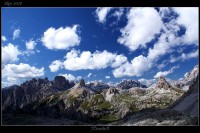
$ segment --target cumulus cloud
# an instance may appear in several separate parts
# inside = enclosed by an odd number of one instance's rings
[[[70,82],[73,81],[78,81],[83,78],[81,77],[83,76],[79,76],[75,77],[74,75],[70,74],[62,74],[62,73],[58,75],[65,77],[67,81],[68,79]]]
[[[51,27],[45,31],[43,37],[41,39],[43,43],[43,45],[49,49],[58,49],[56,50],[65,49],[69,49],[71,47],[78,46],[81,40],[80,36],[78,34],[78,25],[74,25],[73,27],[64,27],[66,28],[61,27],[57,29],[53,28],[54,27]]]
[[[118,39],[117,41],[121,44],[125,45],[127,47],[132,51],[134,51],[140,47],[146,47],[146,43],[150,42],[150,41],[156,36],[154,35],[159,33],[161,29],[163,24],[158,12],[153,8],[132,8],[128,14],[127,17],[128,21],[126,26],[120,30],[122,34]]]
[[[10,62],[14,62],[20,59],[18,57],[21,53],[17,46],[14,45],[10,43],[6,46],[2,46],[2,64],[5,64]]]
[[[33,50],[35,47],[37,43],[34,41],[32,40],[34,39],[30,39],[29,41],[25,43],[26,45],[26,49],[29,50]]]
[[[56,60],[52,62],[49,66],[51,72],[55,72],[62,68],[63,66],[62,62],[60,60]]]
[[[3,74],[3,77],[7,77],[8,82],[9,81],[18,80],[29,78],[39,77],[44,75],[44,67],[40,68],[37,68],[33,66],[31,66],[28,64],[20,63],[19,65],[15,64],[9,64],[5,65],[4,69],[2,70]]]
[[[124,63],[127,62],[127,57],[122,54],[118,55],[117,55],[114,60],[114,61],[111,65],[111,67],[115,68],[118,67]]]
[[[101,7],[97,8],[95,12],[97,16],[98,20],[98,22],[103,23],[107,22],[106,21],[106,17],[108,13],[109,13],[112,8],[110,7]]]
[[[170,74],[171,73],[173,73],[175,69],[179,68],[179,66],[175,66],[170,69],[171,70],[165,71],[161,71],[157,73],[154,77],[155,78],[159,78],[160,76],[164,76],[164,77]]]
[[[5,36],[1,36],[1,40],[4,42],[7,41],[7,40]]]
[[[115,69],[112,71],[114,76],[114,77],[119,78],[123,77],[124,76],[140,76],[146,71],[150,69],[152,64],[151,63],[147,58],[142,55],[135,57],[131,62],[127,62],[119,67]]]
[[[106,79],[110,79],[110,76],[105,76]]]
[[[89,79],[92,75],[92,73],[89,73],[87,76]]]
[[[67,80],[71,81],[75,81],[77,79],[71,74],[59,74],[60,76],[64,76]]]
[[[19,38],[20,33],[20,29],[15,29],[13,33],[13,40],[17,38]]]
[[[169,48],[170,50],[171,46],[169,42],[166,42],[167,35],[166,34],[162,34],[160,38],[159,37],[159,41],[155,44],[154,44],[153,48],[149,48],[148,53],[148,54],[147,58],[152,62],[158,59],[163,55],[165,55],[168,51],[169,53]]]
[[[189,13],[190,15],[193,10],[193,13],[195,9],[188,9],[187,8],[188,13],[185,13],[186,9],[183,9],[182,13],[178,13],[180,14],[177,21],[175,17],[173,17],[169,18],[169,14],[171,14],[172,10],[168,8],[159,8],[161,9],[159,13],[154,9],[152,8],[132,8],[128,14],[127,16],[128,18],[128,23],[126,27],[120,31],[122,31],[122,37],[119,38],[118,41],[123,41],[119,39],[124,39],[124,40],[123,44],[128,47],[133,51],[137,49],[141,44],[136,45],[132,45],[134,36],[131,36],[132,32],[134,32],[134,27],[136,27],[137,25],[135,23],[141,19],[136,17],[140,17],[142,18],[146,16],[150,13],[155,13],[160,23],[160,27],[158,31],[162,30],[160,37],[159,37],[157,42],[153,45],[153,47],[148,49],[148,52],[146,57],[142,58],[143,61],[145,59],[147,63],[154,64],[154,65],[150,65],[147,67],[143,69],[138,69],[136,68],[141,66],[135,66],[133,69],[132,64],[134,63],[127,63],[123,65],[116,69],[114,69],[113,74],[115,77],[132,76],[139,76],[143,74],[144,72],[149,70],[154,66],[155,66],[156,62],[161,59],[161,57],[167,54],[174,52],[178,52],[177,50],[173,50],[174,47],[185,45],[182,40],[184,40],[183,37],[186,38],[187,32],[192,32],[189,29],[192,27],[196,27],[197,30],[199,28],[196,26],[196,19],[199,17],[196,17],[196,13],[195,12],[193,16],[191,16],[189,22],[184,22],[188,15]],[[198,55],[198,51],[195,51],[191,53],[185,54],[182,50],[181,54],[182,53],[179,57],[175,57],[171,56],[169,62],[174,62],[182,60],[184,61],[185,60],[197,57]],[[182,25],[186,25],[186,34],[183,36],[177,36],[177,35],[180,30],[180,23],[178,23],[181,16],[185,16],[181,19],[183,19]],[[137,26],[139,27],[144,27],[147,31],[152,29],[153,28],[157,27],[156,25],[151,27],[147,27],[146,28],[144,23],[139,23],[142,24]],[[143,13],[142,10],[147,10],[147,9],[152,11],[154,12],[144,13],[144,16],[139,16]],[[168,22],[163,23],[160,19],[162,18],[166,18],[167,16],[169,20]],[[164,73],[159,73],[165,75],[170,73],[172,71],[167,71]],[[163,68],[163,65],[156,65],[159,69]],[[194,26],[190,26],[192,21],[195,21],[195,22]],[[140,35],[143,37],[144,35],[139,32],[136,33]],[[188,41],[189,42],[195,42],[195,38],[189,40],[194,40],[192,41]],[[196,33],[191,33],[191,35],[193,34],[198,35],[198,33],[194,31]],[[131,14],[136,16],[132,18]],[[136,57],[131,60],[133,60],[139,57],[139,56]],[[154,35],[152,33],[152,38],[154,38]],[[142,11],[138,14],[137,11]],[[129,40],[131,40],[129,44],[128,43]],[[131,48],[130,46],[135,46]],[[137,71],[137,70],[141,70],[142,71]],[[123,38],[123,34],[125,35]],[[137,42],[141,42],[143,41],[139,41]],[[186,43],[187,41],[183,41]],[[133,27],[133,29],[130,28]],[[135,15],[137,14],[138,16]]]
[[[198,35],[199,35],[198,31],[199,27],[198,28],[199,20],[198,7],[177,7],[172,9],[176,10],[174,11],[177,12],[179,16],[178,17],[177,22],[179,25],[183,25],[186,29],[186,32],[184,36],[183,37],[183,43],[193,43],[197,42],[199,37]]]
[[[124,58],[126,58],[122,56],[124,55],[118,55],[114,53],[114,54],[105,50],[101,52],[102,51],[96,51],[93,53],[92,53],[89,51],[83,51],[81,54],[80,51],[72,50],[71,51],[67,53],[65,57],[66,59],[63,63],[64,67],[69,70],[73,70],[90,69],[103,69],[109,66],[115,66],[115,67],[119,65],[124,62]],[[119,59],[123,59],[122,61]]]

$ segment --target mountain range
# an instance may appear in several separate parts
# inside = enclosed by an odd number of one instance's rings
[[[158,77],[156,84],[148,88],[138,81],[130,80],[124,80],[115,86],[110,86],[102,82],[96,82],[94,81],[86,84],[82,78],[78,83],[70,82],[62,76],[56,76],[53,81],[49,81],[47,77],[43,79],[33,79],[25,82],[20,85],[16,85],[8,87],[2,89],[2,103],[3,125],[30,125],[37,125],[56,124],[60,125],[60,123],[71,125],[77,124],[82,125],[88,124],[91,125],[198,125],[198,111],[199,81],[198,83],[199,76],[198,65],[197,65],[180,80],[171,84],[162,76]],[[45,118],[46,120],[41,122],[41,118]],[[47,120],[51,119],[51,123]],[[15,120],[20,118],[20,121]],[[28,120],[25,118],[31,118]]]

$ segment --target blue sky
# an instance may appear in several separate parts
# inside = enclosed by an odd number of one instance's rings
[[[3,71],[2,82],[3,86],[21,83],[32,78],[47,77],[52,81],[56,75],[62,75],[71,80],[79,80],[81,77],[87,81],[100,80],[104,82],[111,82],[115,83],[124,79],[143,80],[152,80],[162,75],[173,80],[177,80],[183,77],[185,73],[198,64],[198,8],[110,8],[105,8],[2,8],[2,73]]]

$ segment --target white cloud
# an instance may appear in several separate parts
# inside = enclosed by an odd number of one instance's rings
[[[146,71],[150,69],[152,64],[151,65],[151,61],[150,63],[147,58],[141,55],[139,56],[134,58],[131,62],[132,63],[127,62],[119,67],[115,69],[112,71],[114,76],[114,77],[119,78],[125,76],[140,76]]]
[[[13,33],[13,40],[17,38],[19,38],[20,30],[21,29],[15,29]]]
[[[182,53],[181,56],[176,57],[172,56],[170,56],[170,58],[169,62],[172,63],[182,60],[183,61],[193,58],[197,58],[199,54],[198,51],[199,50],[197,50],[192,52],[185,54],[187,53]]]
[[[149,48],[148,56],[147,57],[150,61],[154,61],[160,58],[160,56],[165,55],[168,51],[169,53],[170,45],[167,41],[166,43],[166,36],[167,38],[166,34],[162,34],[160,38],[159,37],[159,41],[155,44],[154,44],[153,48]]]
[[[103,69],[109,66],[113,66],[114,67],[118,66],[122,63],[123,63],[126,57],[125,57],[122,55],[120,55],[114,54],[105,50],[103,52],[97,51],[96,51],[93,53],[92,53],[89,51],[83,51],[81,54],[80,51],[72,50],[71,51],[67,53],[65,57],[66,59],[63,63],[64,67],[69,70],[73,70],[90,69]],[[124,60],[119,60],[122,59]]]
[[[56,60],[52,62],[49,66],[51,72],[55,72],[62,68],[63,66],[62,62],[60,60]]]
[[[71,74],[59,74],[60,76],[64,76],[67,80],[72,81],[76,81],[76,78]]]
[[[26,43],[26,49],[29,50],[33,50],[35,47],[37,43],[31,39],[27,42]]]
[[[163,31],[160,36],[158,40],[154,45],[153,48],[149,48],[148,52],[147,57],[141,58],[147,60],[145,61],[149,63],[155,65],[158,60],[161,59],[162,56],[172,52],[176,52],[178,51],[173,51],[173,48],[178,45],[181,45],[182,39],[183,41],[182,37],[177,37],[178,32],[180,29],[175,19],[171,18],[170,22],[164,23],[160,23],[159,29],[162,29]],[[122,35],[125,34],[123,35],[127,38],[123,38],[124,44],[128,47],[133,51],[137,49],[142,44],[137,45],[135,42],[136,45],[132,45],[130,44],[134,42],[132,34],[134,34],[134,27],[138,26],[136,24],[135,23],[139,20],[133,20],[138,18],[136,17],[140,17],[142,18],[145,16],[148,16],[149,13],[144,12],[144,16],[139,16],[143,13],[142,10],[151,9],[147,8],[133,8],[129,11],[131,12],[128,15],[128,22],[127,26],[123,29],[122,30]],[[133,63],[126,63],[113,71],[113,73],[115,77],[131,76],[139,76],[146,71],[147,71],[154,66],[153,65],[149,65],[149,66],[143,69],[138,69],[137,67],[141,68],[140,67],[140,65],[133,68]],[[175,62],[179,60],[184,60],[197,57],[198,55],[198,51],[195,51],[195,52],[187,54],[182,53],[181,57],[176,58],[172,56],[171,55],[170,62]],[[167,17],[171,12],[172,11],[168,9],[170,8],[161,8],[160,16],[163,18],[163,17]],[[196,17],[193,16],[189,22],[184,22],[184,24],[189,26],[191,21],[195,21],[195,26],[196,24]],[[157,24],[156,25],[148,27],[144,26],[146,30],[151,30],[151,28],[156,28]],[[161,72],[158,74],[162,74],[166,75],[170,73],[172,71],[164,71],[166,72]],[[143,37],[145,36],[142,33],[138,32],[136,33],[140,35]],[[164,66],[159,64],[158,68],[162,68]],[[153,10],[155,14],[158,14],[157,13],[152,7],[151,10]],[[193,34],[198,35],[197,31]],[[189,28],[188,29],[186,25],[187,30],[186,31],[186,35]],[[137,10],[142,12],[138,13],[137,14]],[[186,11],[183,11],[182,16]],[[131,17],[135,15],[134,19]],[[152,35],[152,39],[154,37],[153,33]],[[158,19],[159,20],[160,18],[156,15]],[[195,29],[198,29],[197,25]],[[190,40],[195,40],[195,38],[194,38]],[[139,25],[141,28],[140,24],[142,24],[141,22]],[[137,58],[136,56],[133,60]],[[187,11],[190,12],[190,13],[193,11]],[[133,26],[132,26],[134,23],[135,25]],[[133,46],[132,48],[129,46]],[[130,28],[133,27],[133,29]],[[187,20],[182,20],[185,21]],[[157,23],[156,21],[154,22]],[[130,43],[127,42],[129,41]],[[140,42],[142,41],[137,41]]]
[[[81,80],[82,78],[82,76],[77,76],[77,80]]]
[[[92,75],[92,73],[89,73],[87,76],[89,79]]]
[[[124,10],[123,8],[119,8],[119,10],[116,10],[113,14],[113,16],[117,17],[118,22],[123,14]]]
[[[44,70],[43,66],[42,68],[37,68],[33,66],[28,65],[30,64],[25,64],[21,63],[19,65],[15,64],[9,64],[5,65],[5,66],[2,72],[3,72],[3,77],[7,77],[8,82],[9,81],[13,81],[29,78],[39,77],[44,75]]]
[[[51,27],[45,31],[43,36],[41,40],[42,40],[44,46],[48,48],[49,49],[70,49],[68,48],[73,47],[79,45],[79,44],[81,40],[80,36],[77,34],[78,30],[77,31],[78,25],[74,25],[73,27],[67,27],[65,28],[61,27],[57,29],[56,29],[52,27]]]
[[[2,88],[7,87],[18,84],[20,84],[20,82],[19,81],[15,81],[15,80],[11,82],[7,81],[3,81],[1,82],[2,84]]]
[[[95,12],[97,16],[99,22],[101,23],[105,23],[106,21],[106,17],[108,13],[109,13],[112,8],[110,7],[100,7],[98,8],[97,8]]]
[[[163,63],[162,64],[158,64],[157,67],[159,70],[165,67],[167,65]]]
[[[110,76],[105,76],[106,79],[110,79]]]
[[[198,50],[195,51],[187,54],[183,53],[182,52],[181,59],[183,59],[184,60],[198,57]]]
[[[193,43],[197,42],[199,37],[198,34],[199,36],[198,30],[199,28],[198,23],[199,25],[199,20],[198,7],[176,7],[178,8],[173,8],[179,15],[177,21],[177,23],[186,27],[186,32],[184,36],[183,37],[183,43]]]
[[[2,64],[5,64],[10,62],[14,62],[18,60],[18,57],[21,53],[18,48],[18,47],[13,45],[13,44],[10,43],[6,46],[2,46]]]
[[[138,80],[141,84],[148,86],[146,87],[149,87],[155,83],[156,83],[156,79],[146,79],[143,78]]]
[[[183,45],[186,50],[187,43],[192,44],[198,45],[198,8],[159,8],[159,12],[154,8],[131,8],[127,14],[127,25],[121,29],[121,35],[118,39],[119,43],[124,45],[130,49],[131,51],[135,51],[139,48],[146,47],[147,43],[153,40],[156,34],[159,35],[158,40],[156,39],[152,47],[148,48],[148,52],[146,57],[142,55],[133,58],[132,62],[128,62],[126,57],[119,60],[123,63],[119,63],[119,65],[112,64],[111,67],[116,68],[112,72],[115,77],[132,76],[141,76],[145,72],[149,70],[153,67],[157,66],[158,69],[162,69],[170,62],[172,63],[180,60],[184,60],[194,58],[198,56],[198,50],[191,53],[185,54],[184,52]],[[173,53],[182,54],[178,57],[171,56],[169,61],[166,62],[159,65],[157,65],[157,61],[162,60],[162,56]],[[141,62],[149,63],[146,68],[141,65],[135,65],[141,63],[133,63],[138,57],[141,58]],[[186,31],[185,35],[180,35],[180,31],[182,26],[186,27]],[[111,16],[120,16],[124,13],[120,13],[118,9]],[[107,12],[108,11],[104,11],[102,22],[106,20]],[[179,14],[178,18],[174,15],[172,15],[174,11]],[[177,51],[177,46],[182,46],[180,47]],[[117,64],[117,60],[115,63]]]
[[[72,81],[78,81],[82,79],[82,76],[79,76],[75,77],[74,75],[70,74],[61,74],[63,73],[59,74],[59,76],[63,76],[68,80],[71,82]]]
[[[118,67],[124,63],[127,62],[127,57],[122,54],[118,55],[117,55],[114,60],[114,61],[111,65],[111,67],[115,68]]]
[[[7,40],[5,36],[1,36],[1,40],[4,42],[7,41]]]
[[[26,55],[29,56],[36,53],[36,52],[39,53],[41,52],[38,50],[24,50],[26,51],[22,51],[22,55]]]
[[[150,42],[150,41],[156,36],[154,35],[159,33],[161,29],[163,24],[161,18],[158,13],[154,8],[132,8],[128,14],[127,17],[128,21],[126,26],[122,29],[120,30],[122,34],[121,37],[118,38],[118,42],[126,46],[132,51],[134,51],[140,47],[146,47],[146,43]]]
[[[154,77],[155,78],[159,78],[160,76],[164,76],[164,77],[170,74],[171,73],[173,73],[175,69],[179,68],[179,66],[175,66],[170,69],[171,70],[165,71],[161,71],[157,73]]]
[[[154,77],[155,78],[159,78],[160,76],[164,76],[164,77],[173,72],[171,69],[167,71],[162,71],[164,72],[161,71],[157,73]]]

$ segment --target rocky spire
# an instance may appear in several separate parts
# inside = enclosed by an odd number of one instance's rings
[[[81,87],[85,86],[85,83],[83,79],[81,79],[79,83],[79,84]]]
[[[75,86],[75,88],[80,88],[85,86],[85,82],[82,78],[80,81],[81,82],[78,82]]]
[[[168,82],[167,82],[163,76],[160,76],[158,79],[156,86],[156,88],[163,88],[167,90],[172,87],[171,86]]]

